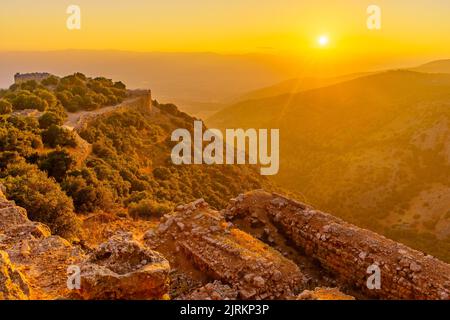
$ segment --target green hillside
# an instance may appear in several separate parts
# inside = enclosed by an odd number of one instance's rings
[[[450,75],[420,73],[405,71],[390,71],[353,80],[324,88],[308,91],[293,95],[282,95],[269,98],[238,103],[218,113],[207,121],[210,127],[229,128],[280,128],[280,172],[274,179],[285,187],[301,193],[315,206],[363,226],[368,227],[417,248],[450,260],[450,199],[446,196],[450,190]]]

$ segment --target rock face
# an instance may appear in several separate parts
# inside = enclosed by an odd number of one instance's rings
[[[228,285],[223,285],[220,281],[216,281],[207,284],[195,290],[189,294],[180,298],[183,300],[235,300],[238,296],[238,292],[232,288]]]
[[[307,255],[319,261],[322,266],[331,272],[343,282],[356,287],[367,297],[386,299],[450,299],[450,265],[370,231],[356,227],[333,216],[316,210],[308,206],[276,194],[272,194],[261,191],[256,191],[234,198],[224,213],[230,220],[250,214],[255,205],[264,210],[266,215],[295,246]],[[375,269],[380,270],[380,289],[368,285],[369,277],[375,273]]]
[[[331,300],[361,298],[399,299],[450,299],[450,265],[372,232],[356,227],[328,214],[320,212],[306,205],[282,196],[261,191],[254,191],[231,200],[230,205],[221,212],[213,210],[201,199],[177,208],[175,212],[165,215],[155,227],[147,231],[143,237],[144,245],[127,232],[119,232],[95,249],[86,249],[91,253],[87,257],[81,248],[51,234],[48,226],[28,220],[25,210],[6,200],[0,184],[0,299],[54,299],[58,297],[89,299],[166,299],[169,292],[179,299],[300,299]],[[67,288],[68,266],[80,266],[81,289],[72,291]],[[380,286],[373,283],[373,273],[379,271]],[[170,279],[175,283],[169,286]],[[105,221],[97,223],[115,223]]]
[[[5,299],[50,299],[67,294],[68,290],[66,283],[67,276],[66,271],[68,266],[82,260],[83,254],[79,248],[71,246],[65,239],[57,236],[51,236],[49,228],[45,224],[29,221],[25,209],[17,206],[11,201],[6,200],[3,193],[3,188],[0,184],[0,250],[1,255],[0,298]]]
[[[336,288],[328,288],[318,287],[313,290],[314,291],[307,290],[303,291],[299,296],[298,294],[297,300],[355,300],[355,298],[351,296],[345,294],[341,292]]]
[[[161,299],[168,291],[169,285],[168,280],[168,276],[170,269],[168,261],[160,254],[154,251],[145,248],[136,241],[132,239],[132,234],[126,233],[121,233],[110,238],[110,240],[100,245],[88,258],[81,266],[81,283],[80,294],[83,299]]]
[[[24,300],[29,298],[30,293],[30,289],[28,284],[25,278],[22,273],[17,270],[12,264],[7,253],[4,251],[0,251],[0,300]]]
[[[165,255],[170,261],[172,266],[181,270],[185,273],[202,279],[204,283],[210,279],[219,280],[238,292],[238,298],[245,299],[281,299],[291,296],[296,292],[304,288],[305,280],[297,265],[285,258],[277,251],[242,231],[233,227],[232,223],[227,223],[222,215],[218,212],[210,209],[204,201],[200,199],[187,205],[177,207],[177,212],[163,216],[157,230],[149,230],[145,236],[146,244]]]

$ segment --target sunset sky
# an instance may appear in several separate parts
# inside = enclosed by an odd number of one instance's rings
[[[275,54],[287,54],[317,61],[324,59],[347,61],[363,58],[367,61],[395,60],[412,61],[445,58],[450,57],[450,0],[378,0],[374,1],[356,0],[337,1],[329,0],[304,1],[298,0],[157,0],[130,0],[126,1],[84,0],[64,1],[60,0],[3,0],[0,13],[0,51],[39,51],[69,49],[110,49],[130,51],[157,51],[239,53],[257,52]],[[366,9],[371,4],[376,4],[382,8],[382,29],[376,31],[366,29],[367,16]],[[66,9],[71,3],[81,7],[81,30],[69,31],[66,27]],[[328,36],[328,43],[322,47],[316,42],[323,35]]]

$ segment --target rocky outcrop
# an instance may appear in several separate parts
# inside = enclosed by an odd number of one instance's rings
[[[8,201],[3,194],[4,187],[0,187],[0,231],[0,249],[2,253],[2,278],[1,282],[10,284],[6,286],[0,284],[0,291],[3,295],[2,299],[50,299],[66,295],[68,291],[66,283],[68,266],[82,260],[83,253],[80,249],[71,245],[63,238],[51,235],[49,227],[44,224],[30,221],[25,210],[15,205],[13,201]],[[10,288],[14,294],[5,294],[4,287]],[[14,287],[12,283],[18,283]],[[20,288],[20,294],[17,288]]]
[[[340,291],[336,288],[330,288],[318,287],[313,290],[306,290],[302,292],[302,293],[298,295],[297,300],[355,300],[355,298],[351,296],[345,294]]]
[[[169,286],[168,277],[170,269],[168,261],[160,254],[154,251],[145,248],[136,241],[132,239],[132,234],[128,233],[121,233],[110,238],[110,240],[97,247],[94,251],[81,266],[81,281],[80,296],[84,299],[160,299],[167,294]]]
[[[228,285],[223,285],[220,281],[216,281],[207,284],[197,289],[185,296],[180,299],[185,300],[235,300],[238,296],[238,292],[232,288]]]
[[[256,206],[259,210],[259,214],[272,221],[272,226],[276,226],[297,249],[320,262],[321,266],[327,269],[343,282],[355,287],[367,297],[386,299],[450,299],[450,265],[435,258],[388,239],[378,234],[355,226],[345,222],[331,215],[318,211],[308,206],[277,194],[272,194],[261,191],[256,191],[234,198],[224,213],[230,221],[247,215],[258,221],[258,217],[252,217]],[[379,289],[367,285],[370,276],[374,273],[377,268],[380,272],[381,281]]]
[[[149,230],[145,236],[145,242],[152,248],[164,254],[170,261],[172,266],[184,272],[207,282],[211,279],[219,280],[237,291],[240,299],[281,299],[291,296],[296,292],[304,288],[305,280],[303,275],[297,266],[291,261],[285,258],[277,251],[246,233],[234,227],[231,223],[227,223],[220,213],[209,208],[207,204],[201,199],[187,205],[177,207],[177,212],[163,216],[157,229]]]
[[[0,251],[0,300],[24,300],[29,298],[30,292],[30,288],[25,278],[21,272],[17,270],[15,266],[13,266],[9,258],[8,254],[4,251]]]

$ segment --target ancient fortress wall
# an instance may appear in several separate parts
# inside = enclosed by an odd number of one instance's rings
[[[264,192],[253,192],[234,200],[234,215],[244,212],[251,213],[255,206],[262,207],[268,216],[283,234],[293,242],[296,247],[307,255],[319,261],[323,267],[331,272],[344,283],[354,286],[368,297],[384,299],[450,299],[450,265],[373,232],[357,227],[331,215],[321,212],[303,204],[276,194],[271,194]],[[381,277],[381,285],[379,289],[369,289],[366,282],[373,272],[368,272],[368,267],[378,265]]]
[[[120,104],[116,106],[105,107],[91,112],[87,112],[79,117],[76,121],[76,123],[72,123],[71,125],[74,129],[79,130],[85,127],[89,122],[93,120],[98,116],[105,113],[116,110],[121,110],[125,112],[128,109],[135,109],[145,113],[153,111],[152,99],[150,90],[146,90],[144,91],[140,91],[139,94],[133,93],[130,98],[126,100]]]
[[[135,89],[137,90],[133,90],[129,91],[130,97],[135,99],[130,100],[128,107],[133,107],[137,108],[141,111],[146,112],[151,112],[153,111],[152,104],[152,94],[151,90],[145,89],[146,90],[140,89]]]
[[[51,76],[51,74],[45,72],[41,73],[36,73],[27,73],[23,74],[17,73],[14,75],[14,78],[15,84],[20,84],[20,83],[32,80],[39,82]]]

